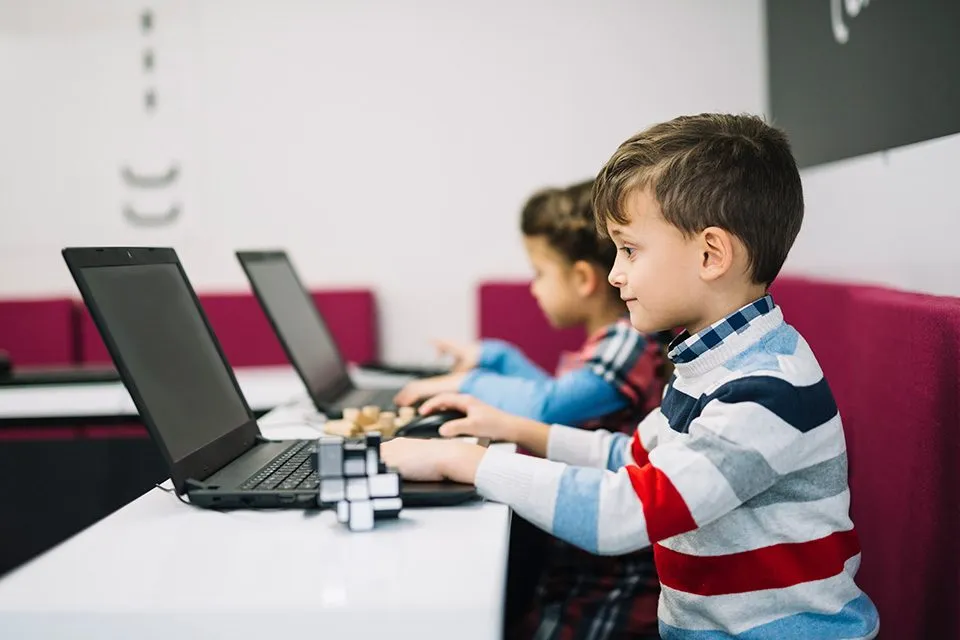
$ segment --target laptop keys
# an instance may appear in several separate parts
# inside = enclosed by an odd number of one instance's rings
[[[267,491],[272,490],[286,490],[304,488],[316,488],[317,483],[309,461],[311,449],[308,441],[303,441],[285,451],[239,486],[241,490]],[[312,486],[305,487],[301,486],[312,478]]]

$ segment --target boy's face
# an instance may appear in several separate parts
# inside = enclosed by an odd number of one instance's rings
[[[551,247],[544,236],[524,236],[524,245],[534,271],[534,276],[531,286],[531,292],[537,301],[539,306],[551,324],[558,328],[570,327],[583,321],[577,291],[574,284],[571,266],[564,256]]]
[[[698,300],[702,299],[702,283],[699,277],[700,256],[696,243],[684,237],[681,231],[667,222],[662,216],[659,205],[649,190],[634,190],[625,201],[629,224],[621,225],[612,221],[608,223],[607,229],[618,250],[614,265],[609,275],[610,283],[619,289],[621,298],[627,303],[632,325],[641,332],[651,332],[687,326],[698,317]]]

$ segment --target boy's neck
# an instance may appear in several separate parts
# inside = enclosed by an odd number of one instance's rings
[[[736,292],[726,292],[722,295],[709,300],[700,319],[689,324],[686,328],[691,335],[699,332],[767,294],[767,287],[763,285],[753,285]]]
[[[617,302],[612,300],[596,305],[595,309],[588,313],[584,321],[584,327],[588,336],[592,335],[602,328],[615,322],[625,315],[628,312],[625,306],[618,298]]]

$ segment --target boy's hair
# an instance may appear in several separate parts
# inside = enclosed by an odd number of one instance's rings
[[[594,199],[598,232],[605,235],[607,222],[630,223],[624,207],[627,196],[636,190],[650,188],[666,220],[690,237],[710,226],[723,228],[740,239],[747,249],[752,279],[755,283],[769,285],[777,276],[801,227],[804,206],[800,176],[786,134],[753,115],[701,114],[681,117],[651,127],[624,142],[601,170],[596,180]]]
[[[572,263],[583,260],[595,265],[606,272],[612,267],[616,254],[616,248],[610,239],[597,233],[593,208],[593,180],[573,185],[565,189],[551,188],[542,190],[530,197],[521,212],[521,232],[527,236],[543,236],[551,247]]]

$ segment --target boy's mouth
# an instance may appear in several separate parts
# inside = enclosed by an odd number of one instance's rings
[[[626,303],[630,303],[631,302],[636,301],[636,298],[621,298],[622,301]]]

